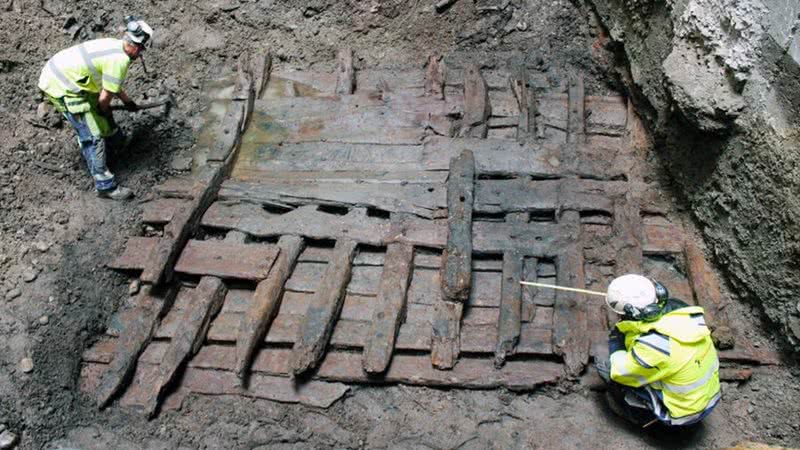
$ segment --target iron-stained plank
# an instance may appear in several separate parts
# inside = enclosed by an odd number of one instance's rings
[[[244,378],[249,367],[254,352],[263,339],[278,310],[284,285],[294,267],[298,257],[304,246],[304,242],[302,238],[290,235],[281,237],[277,245],[281,249],[278,257],[267,278],[258,284],[246,314],[242,316],[237,337],[236,353],[237,357],[236,372],[240,379]]]
[[[323,355],[326,348],[343,303],[345,289],[350,278],[356,246],[356,242],[344,239],[337,241],[332,260],[328,264],[326,271],[315,294],[313,300],[306,313],[300,332],[292,350],[291,359],[291,372],[296,375],[302,374],[312,368],[316,367]]]
[[[389,364],[394,350],[396,337],[405,312],[406,296],[411,276],[414,251],[413,247],[402,243],[393,243],[388,246],[375,308],[365,343],[362,362],[364,370],[370,373],[379,373],[385,371]]]

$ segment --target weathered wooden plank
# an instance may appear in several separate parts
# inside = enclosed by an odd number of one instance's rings
[[[344,298],[345,289],[350,278],[356,243],[351,240],[339,240],[336,244],[333,258],[327,268],[319,287],[314,295],[314,300],[308,309],[298,338],[293,347],[291,359],[291,371],[295,376],[317,366],[327,345],[336,320],[339,314]]]
[[[170,177],[161,184],[154,187],[154,192],[162,197],[169,198],[178,198],[182,199],[191,198],[191,192],[195,183],[191,178],[177,176],[179,177]]]
[[[462,128],[459,134],[462,136],[478,138],[486,138],[488,130],[488,119],[491,114],[491,110],[488,86],[477,65],[469,65],[464,72],[464,112]]]
[[[554,308],[554,327],[553,340],[555,352],[563,357],[568,373],[573,376],[577,376],[583,369],[588,360],[589,343],[587,334],[586,301],[583,294],[561,291],[557,291]],[[567,210],[562,212],[559,222],[563,226],[562,231],[566,237],[566,244],[556,261],[558,285],[585,289],[583,247],[580,241],[580,214],[576,211]]]
[[[521,329],[522,287],[520,283],[522,276],[524,255],[517,251],[509,251],[504,253],[503,267],[502,290],[500,308],[500,315],[497,327],[498,332],[494,363],[497,368],[505,364],[507,357],[513,354],[519,341]]]
[[[448,237],[442,269],[442,292],[445,300],[452,301],[465,302],[469,297],[471,282],[472,256],[472,216],[475,185],[474,158],[472,152],[468,150],[464,150],[459,157],[451,160],[450,175],[447,185],[448,219]]]
[[[114,351],[113,358],[98,387],[95,396],[98,405],[101,409],[108,404],[127,380],[132,376],[136,366],[136,361],[149,342],[158,325],[164,307],[169,304],[176,291],[175,289],[168,289],[164,291],[158,291],[153,286],[145,285],[134,300],[134,307],[123,313],[123,329]]]
[[[444,99],[445,71],[443,59],[442,55],[429,55],[426,70],[424,86],[425,94],[438,99]]]
[[[172,339],[159,368],[158,378],[152,386],[149,392],[149,400],[145,408],[145,414],[151,418],[155,413],[161,396],[165,387],[172,381],[181,365],[189,358],[198,351],[204,342],[208,328],[212,319],[220,310],[225,297],[226,288],[220,279],[213,277],[203,277],[198,285],[192,292],[192,301],[189,309],[183,311],[181,325]]]
[[[362,359],[362,365],[365,371],[371,373],[380,373],[385,371],[389,364],[394,350],[396,337],[405,313],[406,296],[411,276],[414,251],[413,247],[402,243],[393,243],[388,246],[376,305],[368,333]]]
[[[643,226],[643,239],[642,250],[644,254],[652,255],[675,254],[679,254],[683,252],[685,235],[681,227],[666,221],[659,221],[656,223],[649,223],[645,222]]]
[[[627,126],[628,106],[625,97],[619,96],[585,96],[585,107],[587,111],[586,129],[587,133],[609,135],[615,136],[622,135],[625,131]]]
[[[720,348],[726,350],[734,347],[734,333],[723,309],[723,300],[718,278],[706,261],[703,252],[694,240],[686,239],[685,254],[689,277],[696,303],[704,308],[706,322],[712,330],[712,335]]]
[[[568,103],[568,119],[567,142],[582,142],[586,140],[585,133],[586,129],[585,124],[585,97],[583,76],[580,74],[573,74],[569,80]]]
[[[445,189],[441,183],[412,183],[402,184],[398,181],[370,183],[366,178],[357,184],[326,181],[317,181],[300,180],[293,182],[280,180],[251,183],[230,180],[224,183],[219,195],[221,200],[230,200],[245,199],[269,204],[274,203],[298,206],[313,204],[347,207],[371,207],[391,212],[406,212],[429,218],[433,217],[433,212],[446,204]]]
[[[421,162],[423,151],[423,145],[396,145],[314,142],[263,143],[257,142],[250,143],[244,142],[242,146],[241,155],[237,163],[237,177],[241,179],[243,174],[247,174],[248,179],[256,178],[254,174],[241,170],[238,166],[244,164],[248,171],[267,172],[259,177],[279,176],[270,172],[289,171],[390,171],[394,172],[407,171],[422,171]]]
[[[358,353],[334,351],[328,353],[313,375],[314,379],[345,382],[394,383],[441,386],[452,386],[470,388],[488,388],[505,387],[516,390],[527,390],[532,389],[543,383],[553,383],[564,376],[563,364],[540,360],[511,360],[501,369],[497,369],[484,358],[478,357],[465,357],[460,359],[459,364],[450,371],[439,371],[431,367],[427,356],[399,354],[394,357],[387,371],[381,375],[366,374],[361,367]],[[290,371],[291,349],[262,348],[254,361],[253,368],[255,372],[269,375],[284,376]],[[189,363],[189,367],[195,369],[214,369],[231,370],[234,364],[234,356],[228,346],[211,345],[203,347],[200,351]],[[165,350],[154,345],[143,355],[143,359],[157,363]]]
[[[145,223],[158,225],[168,223],[172,218],[175,211],[187,201],[183,199],[173,198],[158,198],[145,204],[143,207],[142,221]]]
[[[294,268],[299,255],[305,245],[302,238],[295,236],[288,235],[280,238],[277,246],[281,250],[267,278],[258,283],[251,303],[240,323],[236,341],[236,374],[240,379],[244,379],[257,346],[263,341],[266,332],[278,311],[284,284]]]
[[[129,238],[126,244],[123,254],[116,258],[108,264],[108,267],[117,270],[141,270],[146,266],[148,258],[158,243],[158,238],[154,237],[138,237],[134,236]]]
[[[307,293],[313,293],[317,291],[319,284],[329,264],[321,263],[301,263],[297,265],[290,278],[286,282],[285,287],[288,291]],[[346,287],[346,293],[351,295],[376,296],[378,292],[381,268],[376,266],[357,266],[353,268],[350,280]]]
[[[547,177],[556,177],[563,172],[560,159],[561,147],[557,145],[542,144],[531,141],[520,145],[506,140],[465,138],[449,138],[434,136],[426,139],[423,146],[422,164],[425,170],[444,170],[449,168],[449,161],[465,148],[472,150],[475,158],[476,171],[477,175],[530,175],[538,178]]]
[[[349,95],[355,93],[356,85],[355,70],[353,64],[353,51],[349,48],[343,48],[338,51],[337,56],[337,64],[336,69],[337,79],[335,93],[338,95]]]
[[[271,267],[278,255],[279,249],[272,245],[256,244],[239,244],[213,240],[207,241],[189,240],[175,267],[176,272],[198,275],[209,275],[224,278],[231,278],[260,281],[267,277]]]
[[[459,356],[460,350],[461,319],[463,312],[463,303],[444,300],[440,299],[435,306],[434,318],[432,322],[431,343],[431,364],[436,368],[442,370],[449,370],[453,368]]]

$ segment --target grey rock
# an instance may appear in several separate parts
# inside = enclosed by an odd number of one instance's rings
[[[191,156],[178,156],[176,155],[173,159],[171,165],[172,169],[178,171],[187,171],[191,169],[192,164],[193,160]]]
[[[38,321],[40,325],[47,325],[49,322],[49,317],[46,315],[39,317]]]
[[[9,431],[5,429],[0,435],[0,450],[4,450],[11,449],[15,447],[17,443],[17,436]]]
[[[35,243],[34,245],[37,250],[43,253],[48,251],[51,245],[51,244],[44,242],[38,241],[40,242]]]
[[[22,277],[24,281],[29,283],[35,281],[38,276],[38,270],[32,267],[28,267],[24,269],[22,273]]]
[[[139,292],[140,288],[141,285],[140,280],[136,279],[130,283],[129,287],[128,292],[131,296],[135,295]]]
[[[27,357],[22,359],[19,363],[19,369],[24,373],[29,373],[33,371],[34,367],[33,360]]]
[[[7,301],[11,301],[21,296],[21,290],[17,288],[15,288],[10,290],[5,294],[5,298]]]

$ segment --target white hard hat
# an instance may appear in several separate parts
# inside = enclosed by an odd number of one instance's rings
[[[609,285],[606,299],[608,306],[618,314],[625,314],[625,305],[630,305],[637,310],[642,310],[647,306],[651,304],[657,303],[656,289],[654,283],[646,277],[635,274],[627,274],[614,279]]]
[[[126,19],[126,38],[130,41],[137,44],[144,45],[152,38],[153,30],[145,21],[128,16]]]

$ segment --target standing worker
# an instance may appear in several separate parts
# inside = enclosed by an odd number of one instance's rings
[[[118,97],[130,112],[139,109],[122,88],[131,61],[138,58],[154,32],[148,24],[131,16],[126,16],[126,32],[122,39],[105,38],[88,41],[61,51],[48,61],[42,71],[38,85],[58,111],[64,115],[77,133],[82,154],[93,178],[98,196],[115,200],[124,200],[133,197],[131,189],[118,185],[113,174],[108,170],[106,158],[108,149],[121,149],[126,138],[114,121],[111,108],[111,101],[114,96]]]
[[[614,279],[609,285],[606,298],[609,306],[622,317],[611,332],[609,338],[609,362],[597,364],[598,371],[608,385],[607,395],[611,409],[616,413],[637,424],[646,426],[656,421],[673,426],[689,425],[698,422],[710,413],[720,400],[719,364],[717,353],[704,320],[703,308],[689,305],[680,300],[669,298],[667,288],[640,275],[629,274]]]

